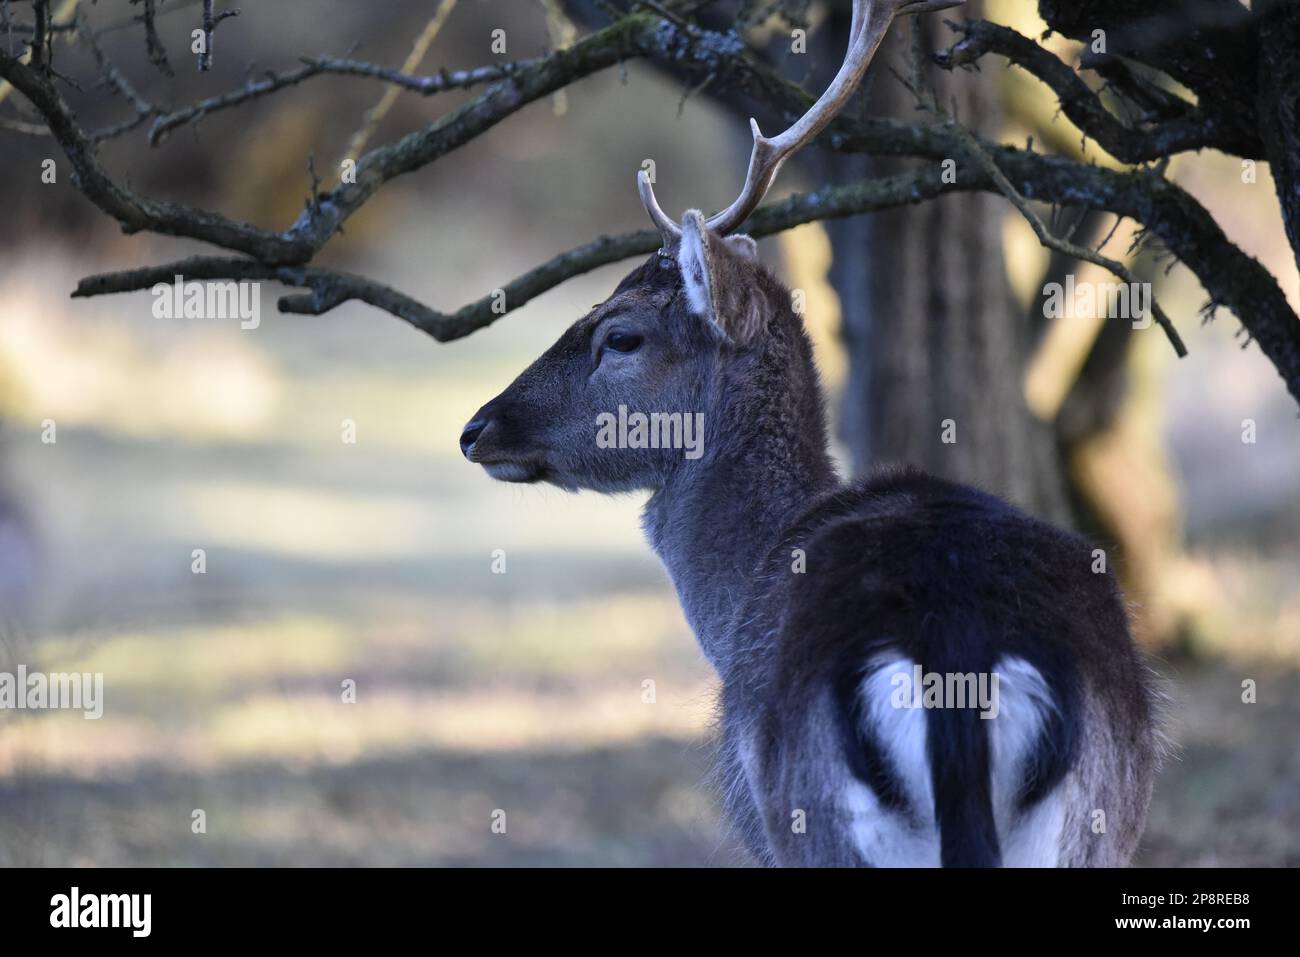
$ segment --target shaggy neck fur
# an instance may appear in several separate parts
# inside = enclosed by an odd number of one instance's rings
[[[674,470],[645,506],[643,524],[648,540],[666,567],[690,625],[710,662],[724,676],[732,655],[728,644],[737,607],[751,590],[757,565],[777,545],[785,528],[820,496],[839,485],[826,446],[825,413],[810,346],[797,317],[787,308],[772,319],[770,333],[753,355],[717,365],[705,399],[705,455]]]

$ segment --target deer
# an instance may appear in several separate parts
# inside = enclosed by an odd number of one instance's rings
[[[810,109],[782,134],[768,139],[751,119],[754,144],[741,194],[710,219],[692,208],[677,222],[663,212],[646,171],[638,173],[639,195],[663,245],[473,417],[460,434],[461,453],[496,480],[606,493],[649,492],[642,518],[644,534],[666,569],[689,625],[719,679],[717,779],[721,804],[740,841],[761,864],[776,866],[1123,866],[1131,860],[1141,836],[1163,747],[1159,682],[1131,634],[1126,604],[1112,570],[1100,570],[1091,544],[981,490],[902,465],[882,465],[853,482],[840,481],[829,453],[825,405],[809,339],[787,289],[759,259],[755,240],[737,231],[763,199],[784,161],[824,129],[849,100],[894,18],[953,7],[962,0],[853,0],[849,48],[834,80]],[[695,456],[685,455],[672,425],[678,412],[701,416],[703,438]],[[622,441],[597,440],[616,415],[629,422],[628,409],[644,416]]]

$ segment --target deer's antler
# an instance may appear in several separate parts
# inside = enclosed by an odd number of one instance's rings
[[[873,56],[892,22],[897,16],[941,10],[961,4],[965,0],[853,0],[849,46],[840,69],[824,93],[804,115],[783,133],[771,138],[763,137],[756,121],[750,118],[754,143],[745,182],[740,195],[731,205],[708,220],[709,228],[720,235],[726,235],[741,225],[761,202],[785,160],[818,135],[843,108],[856,90]],[[638,173],[638,190],[647,212],[663,236],[666,246],[681,236],[681,226],[665,213],[657,201],[648,173],[643,170]]]

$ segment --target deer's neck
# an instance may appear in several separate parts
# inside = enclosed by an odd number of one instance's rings
[[[706,453],[696,466],[679,469],[649,500],[642,518],[647,537],[668,571],[688,621],[704,651],[719,672],[725,674],[736,612],[754,585],[756,568],[780,539],[786,528],[819,496],[834,489],[838,483],[825,443],[819,396],[814,409],[777,435],[758,426],[713,436],[714,452],[707,451],[710,432],[706,430]]]

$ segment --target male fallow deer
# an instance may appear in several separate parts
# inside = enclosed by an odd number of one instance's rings
[[[752,238],[731,234],[758,205],[784,160],[821,131],[850,98],[894,16],[953,7],[959,0],[855,0],[847,58],[823,97],[783,135],[756,137],[743,192],[726,210],[707,220],[693,209],[678,224],[664,214],[643,171],[638,178],[642,201],[663,235],[663,246],[473,418],[459,439],[464,455],[499,480],[610,492],[650,490],[642,524],[667,569],[690,624],[721,680],[721,777],[727,810],[750,848],[765,863],[785,865],[1117,866],[1130,860],[1142,831],[1160,749],[1154,681],[1129,635],[1124,601],[1110,573],[1095,573],[1091,546],[978,490],[905,468],[883,469],[848,487],[839,484],[828,453],[823,402],[809,342],[787,291],[758,260]],[[643,412],[641,440],[598,441],[599,432],[629,410]],[[703,445],[695,457],[684,455],[670,428],[703,413]]]

